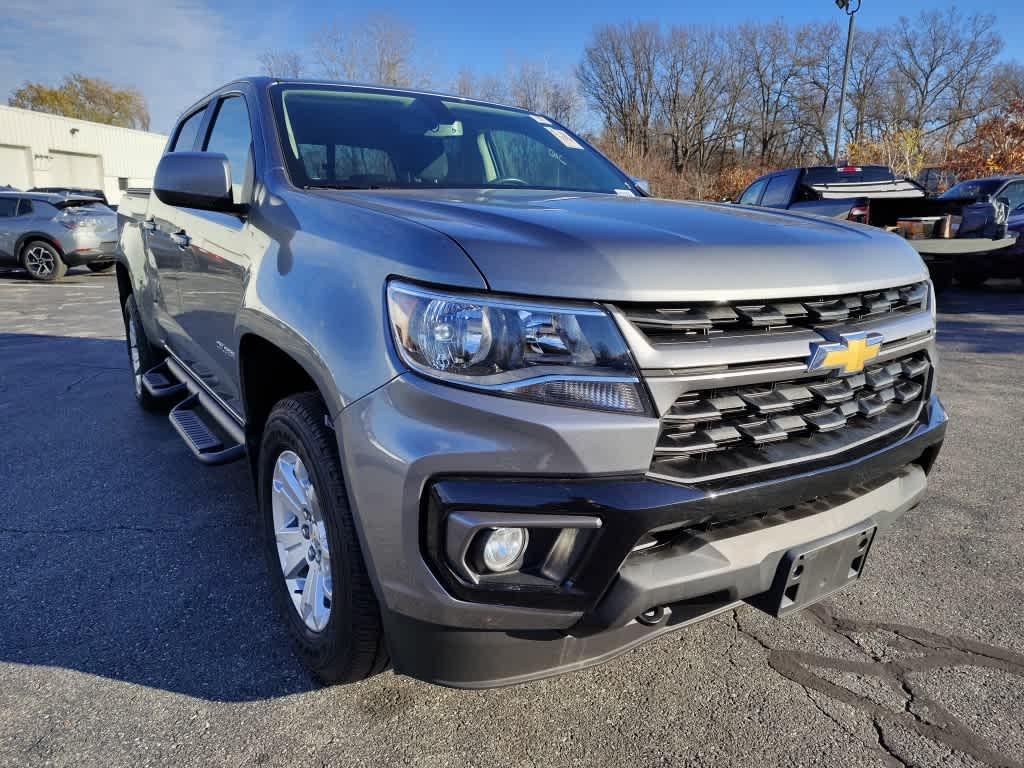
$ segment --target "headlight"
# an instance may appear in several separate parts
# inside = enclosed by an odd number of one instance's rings
[[[646,401],[633,363],[621,333],[607,313],[595,305],[559,305],[522,300],[442,293],[398,282],[388,284],[389,319],[396,345],[405,363],[418,372],[435,379],[488,392],[556,404],[640,414],[647,412]]]

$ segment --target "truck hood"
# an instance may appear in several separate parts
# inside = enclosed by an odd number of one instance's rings
[[[860,291],[906,284],[925,279],[928,274],[919,256],[902,238],[868,227],[825,218],[748,207],[593,194],[524,190],[394,190],[316,193],[343,196],[345,201],[411,220],[444,233],[457,242],[478,267],[492,291],[604,301],[673,301],[766,299]]]

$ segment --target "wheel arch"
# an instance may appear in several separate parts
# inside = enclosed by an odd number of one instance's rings
[[[281,328],[252,327],[253,318],[249,318],[250,324],[239,331],[237,348],[239,387],[244,413],[246,438],[253,467],[258,459],[258,448],[266,421],[275,403],[287,396],[307,391],[316,391],[323,400],[332,419],[340,410],[330,374],[311,346],[291,331]]]
[[[63,249],[57,240],[51,235],[45,232],[39,231],[30,231],[21,235],[18,239],[14,248],[14,252],[19,263],[21,262],[22,252],[25,246],[29,243],[38,240],[44,241],[49,245],[56,249],[59,256],[63,258],[65,254]]]

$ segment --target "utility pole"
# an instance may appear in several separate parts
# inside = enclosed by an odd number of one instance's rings
[[[861,0],[855,0],[856,5],[851,7],[850,0],[834,0],[838,8],[846,13],[849,19],[842,80],[836,124],[836,128],[833,152],[833,162],[838,166],[839,158],[839,149],[841,138],[842,124],[850,63],[851,57],[855,23],[855,13],[860,10]]]

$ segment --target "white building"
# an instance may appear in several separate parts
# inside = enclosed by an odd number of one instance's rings
[[[37,187],[73,186],[103,190],[111,204],[118,205],[122,191],[130,187],[149,187],[167,139],[164,135],[113,126],[0,105],[0,187],[9,185],[21,190]]]

